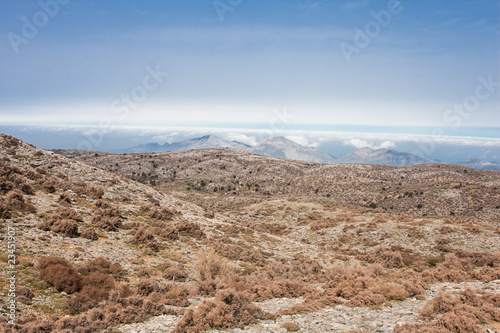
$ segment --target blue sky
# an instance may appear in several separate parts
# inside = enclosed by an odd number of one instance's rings
[[[0,125],[89,125],[190,127],[273,129],[277,110],[286,110],[287,118],[279,129],[335,131],[354,128],[361,132],[375,132],[431,135],[500,137],[500,1],[410,1],[242,0],[131,1],[59,0],[23,1],[2,1],[0,28]],[[357,49],[346,57],[346,44]],[[35,34],[25,26],[32,24],[37,28]]]

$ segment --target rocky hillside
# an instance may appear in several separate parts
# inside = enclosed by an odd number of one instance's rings
[[[35,148],[7,135],[0,135],[0,215],[4,249],[0,257],[0,279],[3,292],[0,325],[2,332],[206,332],[238,331],[363,332],[481,332],[498,329],[500,318],[500,232],[495,204],[498,199],[498,173],[445,166],[410,169],[375,166],[328,166],[268,158],[245,152],[223,149],[144,155],[123,155],[67,151],[69,158]],[[443,214],[424,215],[402,210],[404,205],[385,210],[371,206],[373,199],[358,202],[366,189],[379,189],[390,182],[393,188],[424,183],[435,198],[443,197]],[[451,205],[458,200],[461,206],[450,216]],[[409,202],[417,195],[413,192],[399,199]],[[462,186],[449,183],[462,178]],[[478,202],[483,208],[471,213]]]
[[[499,172],[478,170],[455,165],[438,164],[403,167],[351,164],[327,165],[265,157],[239,150],[223,149],[208,149],[171,153],[139,154],[116,154],[96,152],[63,151],[59,152],[96,167],[105,169],[136,181],[150,184],[167,191],[172,191],[184,199],[221,212],[251,202],[257,202],[274,198],[293,198],[348,208],[400,214],[404,213],[414,216],[458,216],[483,218],[487,220],[500,220]]]

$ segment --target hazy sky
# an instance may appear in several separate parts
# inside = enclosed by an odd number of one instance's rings
[[[500,27],[499,23],[500,1],[483,0],[465,1],[380,1],[232,0],[138,1],[52,0],[24,1],[2,1],[0,15],[0,124],[78,124],[97,125],[102,122],[120,125],[188,126],[269,128],[275,126],[309,129],[321,123],[323,130],[340,125],[357,125],[397,126],[403,133],[408,126],[441,128],[452,134],[463,135],[469,127],[477,128],[472,135],[481,135],[481,127],[500,128]]]

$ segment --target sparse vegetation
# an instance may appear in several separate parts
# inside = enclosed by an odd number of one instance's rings
[[[428,165],[403,168],[357,165],[330,166],[266,158],[227,149],[221,149],[159,154],[115,154],[76,151],[72,157],[89,165],[48,153],[1,135],[0,145],[10,147],[0,151],[0,218],[8,220],[0,229],[7,236],[7,225],[16,226],[21,246],[17,249],[18,303],[22,310],[16,326],[9,326],[1,318],[0,327],[7,332],[93,331],[108,330],[121,324],[140,322],[162,314],[177,314],[176,332],[197,332],[208,329],[241,327],[265,319],[276,319],[279,326],[291,332],[307,330],[310,323],[294,320],[340,304],[336,311],[358,324],[372,319],[357,317],[361,313],[400,310],[402,302],[408,299],[414,313],[421,307],[419,324],[399,324],[395,332],[476,332],[499,321],[498,287],[493,281],[500,280],[500,246],[497,241],[500,198],[497,187],[498,173],[478,171],[457,173],[454,166]],[[118,175],[154,181],[158,189]],[[9,256],[0,254],[0,263],[8,265]],[[99,167],[110,168],[119,175],[103,171]],[[449,288],[436,294],[437,285]],[[269,313],[263,310],[267,306],[275,309]]]

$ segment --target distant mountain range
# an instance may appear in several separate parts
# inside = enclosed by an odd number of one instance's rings
[[[367,147],[363,147],[356,150],[347,155],[336,160],[335,163],[377,164],[381,164],[393,166],[406,166],[422,164],[437,163],[437,161],[421,157],[408,153],[401,152],[390,149],[379,149],[375,150]]]
[[[467,167],[479,169],[490,170],[500,170],[500,163],[495,162],[491,162],[477,159],[467,159],[456,164],[461,165]]]
[[[134,153],[157,152],[179,151],[183,151],[195,149],[218,148],[230,148],[247,150],[250,146],[233,141],[224,140],[214,135],[206,135],[198,138],[188,139],[178,142],[170,143],[166,143],[162,145],[156,143],[152,143],[136,146],[120,151],[124,153]]]
[[[119,151],[121,153],[137,153],[156,152],[183,151],[196,149],[215,148],[229,148],[245,150],[258,154],[267,156],[320,163],[329,164],[380,164],[392,166],[408,166],[421,164],[438,163],[442,163],[435,160],[420,157],[409,153],[401,152],[391,149],[373,149],[366,147],[357,149],[347,155],[337,159],[314,147],[304,146],[286,138],[277,136],[268,138],[253,146],[248,145],[240,142],[224,140],[214,135],[206,135],[198,138],[188,139],[179,142],[160,144],[152,143],[136,146]],[[456,164],[467,167],[479,169],[496,170],[500,170],[500,164],[476,159],[468,159]]]
[[[161,145],[154,143],[132,147],[119,152],[124,153],[162,152],[173,151],[183,151],[195,149],[214,148],[229,148],[245,150],[261,155],[320,163],[335,163],[335,159],[329,155],[316,148],[312,147],[303,146],[283,137],[271,137],[262,141],[253,147],[236,141],[228,141],[220,138],[214,135],[208,135],[197,138],[184,140],[180,142],[168,143]]]

